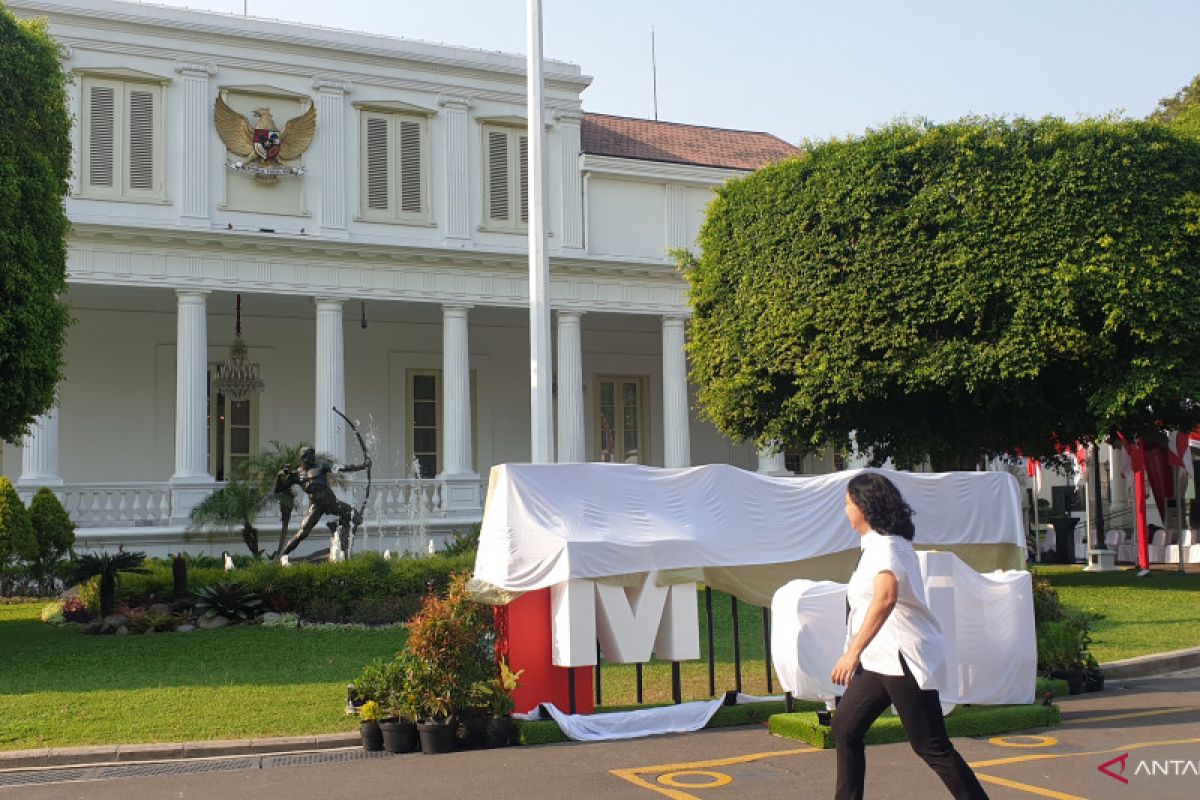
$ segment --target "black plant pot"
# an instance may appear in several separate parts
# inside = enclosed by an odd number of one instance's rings
[[[454,752],[456,725],[451,722],[435,722],[431,723],[417,723],[422,754],[438,754]]]
[[[360,722],[360,732],[362,740],[363,749],[367,751],[379,751],[383,749],[383,738],[379,723],[374,720]]]
[[[420,747],[418,731],[415,723],[405,719],[380,720],[379,726],[382,734],[382,740],[384,749],[391,753],[409,753],[417,751]]]
[[[1082,691],[1087,692],[1098,692],[1104,689],[1105,680],[1103,672],[1097,668],[1085,670],[1084,686]]]
[[[485,730],[485,746],[492,748],[509,746],[512,742],[515,726],[511,716],[488,718]]]
[[[487,746],[487,723],[490,718],[480,713],[468,712],[461,712],[456,731],[456,744],[458,749],[469,750]]]
[[[1050,678],[1066,680],[1068,684],[1070,695],[1076,695],[1081,694],[1084,690],[1086,675],[1085,671],[1081,668],[1074,668],[1066,670],[1056,670],[1049,673]]]
[[[1075,554],[1074,533],[1079,521],[1073,517],[1063,517],[1050,520],[1055,531],[1056,553],[1056,563],[1070,564],[1075,562]]]

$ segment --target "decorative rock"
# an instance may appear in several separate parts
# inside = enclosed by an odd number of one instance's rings
[[[172,612],[171,606],[164,603],[158,603],[148,606],[144,611],[149,614],[164,615],[170,615]]]
[[[224,627],[230,624],[229,619],[219,615],[213,616],[204,616],[200,617],[197,623],[198,627],[202,630],[210,630]]]
[[[125,615],[119,614],[112,614],[102,619],[102,633],[113,633],[119,628],[125,626],[128,621]]]
[[[115,631],[115,635],[128,635],[130,630],[124,625],[118,627]]]
[[[265,612],[261,618],[261,622],[265,625],[274,625],[279,623],[282,615],[275,612]]]
[[[176,632],[189,632],[194,631],[197,629],[195,625],[191,624],[184,624],[176,627]]]
[[[96,635],[101,633],[103,627],[103,623],[99,621],[93,621],[91,622],[80,625],[80,633],[88,635]]]

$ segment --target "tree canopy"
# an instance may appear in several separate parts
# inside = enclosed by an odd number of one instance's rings
[[[1192,81],[1173,96],[1161,99],[1148,119],[1165,124],[1184,134],[1200,137],[1200,75],[1197,75]]]
[[[971,119],[943,125],[901,122],[859,137],[811,145],[806,154],[728,183],[717,192],[700,235],[701,255],[684,259],[693,313],[689,353],[702,407],[722,432],[736,439],[809,451],[854,437],[878,461],[891,456],[904,463],[957,460],[1017,451],[1038,457],[1052,454],[1057,443],[1164,428],[1192,428],[1200,417],[1200,329],[1200,143],[1155,123],[1104,119],[1069,123],[1049,117],[1040,121]]]
[[[0,151],[0,439],[16,443],[35,417],[51,407],[62,372],[62,355],[70,313],[58,297],[65,290],[67,221],[63,205],[70,168],[70,121],[67,110],[66,77],[61,68],[59,47],[46,33],[43,23],[18,21],[6,8],[0,8]]]

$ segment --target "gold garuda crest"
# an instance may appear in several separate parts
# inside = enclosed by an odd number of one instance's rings
[[[228,150],[243,160],[226,160],[229,169],[253,174],[256,181],[267,184],[277,184],[280,175],[303,175],[305,167],[293,167],[283,163],[299,158],[310,146],[316,131],[316,110],[313,104],[302,114],[287,121],[280,131],[272,116],[269,108],[261,107],[251,111],[257,121],[252,125],[248,119],[232,109],[218,95],[214,110],[214,122],[219,135]]]

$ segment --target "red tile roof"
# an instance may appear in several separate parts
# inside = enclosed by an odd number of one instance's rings
[[[581,129],[583,152],[596,155],[734,169],[751,170],[800,154],[800,149],[770,134],[715,128],[589,113],[584,113]]]

